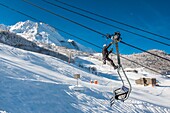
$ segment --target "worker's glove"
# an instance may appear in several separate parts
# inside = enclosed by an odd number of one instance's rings
[[[112,41],[111,44],[114,44],[114,41]]]
[[[114,48],[111,48],[110,53],[112,53],[113,49]]]
[[[111,36],[110,34],[106,34],[106,38],[108,39],[112,37]]]

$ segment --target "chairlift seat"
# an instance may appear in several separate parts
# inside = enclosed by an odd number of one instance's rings
[[[122,86],[122,87],[117,89],[114,91],[115,95],[115,99],[123,101],[126,100],[127,96],[128,97],[129,90],[130,89],[124,86]]]

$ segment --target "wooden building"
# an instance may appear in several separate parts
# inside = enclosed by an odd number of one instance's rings
[[[142,85],[147,86],[149,85],[156,86],[156,78],[141,78],[134,81],[136,82],[134,83]]]

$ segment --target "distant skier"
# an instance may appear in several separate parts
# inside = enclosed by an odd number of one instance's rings
[[[115,65],[112,59],[109,58],[109,54],[112,53],[113,49],[112,48],[109,52],[108,49],[113,43],[112,41],[109,45],[104,44],[103,47],[102,51],[103,59],[103,64],[106,64],[106,60],[109,61],[114,68],[115,69],[119,68],[118,67],[118,66]]]

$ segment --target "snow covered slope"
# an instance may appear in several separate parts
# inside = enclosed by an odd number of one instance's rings
[[[73,40],[71,42],[67,39],[66,39],[59,34],[57,30],[47,24],[43,23],[40,22],[40,23],[29,21],[31,20],[28,20],[24,22],[19,22],[14,25],[8,26],[6,26],[2,24],[0,24],[0,30],[10,31],[11,32],[16,33],[16,34],[21,36],[29,40],[30,41],[38,42],[46,44],[53,44],[59,46],[63,46],[72,49],[80,50],[86,52],[93,52],[95,51],[90,48],[88,48],[78,43]]]
[[[109,65],[102,65],[98,60],[88,57],[82,56],[78,58],[83,63],[87,65],[96,67],[100,75],[95,75],[85,71],[77,66],[63,61],[53,57],[32,52],[22,50],[2,44],[0,44],[0,108],[0,112],[5,113],[71,113],[80,113],[84,112],[93,113],[127,113],[125,112],[138,113],[140,112],[145,113],[170,113],[170,80],[157,75],[148,74],[148,75],[145,74],[146,77],[155,77],[159,81],[160,87],[154,87],[148,86],[146,87],[135,84],[134,80],[139,78],[143,76],[142,72],[138,74],[134,73],[127,73],[128,77],[129,77],[132,84],[133,89],[129,99],[123,103],[124,102],[117,101],[111,108],[109,101],[112,96],[112,90],[121,86],[121,82],[116,73]],[[74,74],[80,74],[79,84],[85,88],[85,91],[81,92],[75,92],[68,87],[76,85],[77,82],[74,78]],[[98,80],[98,84],[91,84],[89,80]]]

